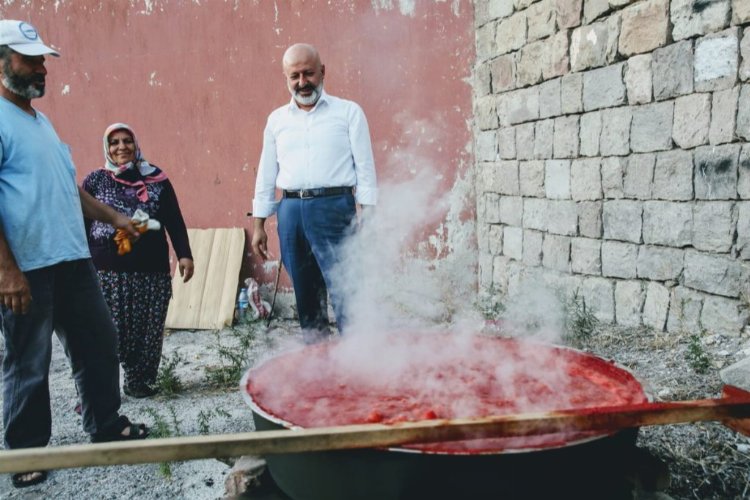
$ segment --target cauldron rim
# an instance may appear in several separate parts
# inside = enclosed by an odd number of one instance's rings
[[[593,435],[556,444],[539,447],[534,447],[494,450],[496,451],[462,451],[458,450],[446,451],[427,450],[401,447],[384,447],[375,449],[382,451],[424,455],[467,456],[486,456],[524,454],[572,447],[611,437],[622,431],[601,431]],[[252,412],[267,420],[288,430],[301,430],[307,428],[290,422],[268,412],[260,407],[254,400],[247,389],[249,379],[252,372],[269,362],[292,351],[301,350],[310,346],[302,346],[298,349],[288,350],[267,358],[256,365],[246,370],[240,381],[240,389],[241,395],[250,408]],[[589,357],[596,357],[618,369],[631,375],[640,388],[644,396],[648,401],[652,401],[652,397],[644,388],[632,370],[615,362],[575,348],[541,341],[534,339],[521,339],[525,342],[537,343]],[[522,340],[512,337],[499,337],[494,335],[478,334],[476,335],[491,338],[508,338],[516,340]]]

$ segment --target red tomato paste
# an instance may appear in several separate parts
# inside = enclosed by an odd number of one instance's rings
[[[368,423],[390,423],[433,419],[473,418],[530,412],[636,404],[648,401],[640,384],[630,373],[603,359],[575,350],[527,340],[481,336],[462,336],[432,333],[400,333],[366,341],[355,338],[311,346],[272,358],[249,372],[246,390],[257,406],[272,416],[300,427],[316,427]],[[561,446],[603,434],[573,432],[511,438],[494,438],[404,446],[408,448],[430,452],[461,453],[481,453],[537,449]]]

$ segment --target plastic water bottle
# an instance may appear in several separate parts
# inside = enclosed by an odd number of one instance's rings
[[[247,311],[249,304],[249,299],[248,295],[247,288],[241,288],[238,298],[238,322],[241,323],[246,320]]]

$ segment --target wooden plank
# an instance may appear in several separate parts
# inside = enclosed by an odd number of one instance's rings
[[[478,438],[520,436],[576,431],[611,431],[642,426],[744,418],[750,417],[750,398],[739,399],[713,399],[667,403],[648,403],[640,405],[582,409],[470,419],[438,420],[399,423],[394,425],[368,424],[307,429],[255,432],[209,436],[200,436],[56,447],[19,449],[0,452],[0,473],[46,470],[99,465],[132,464],[233,456],[252,454],[258,455],[395,446],[410,443],[445,441]]]
[[[214,228],[210,229],[189,229],[188,233],[195,264],[194,277],[185,285],[177,272],[173,278],[173,295],[167,314],[166,327],[174,329],[218,329],[231,325],[234,313],[235,299],[244,249],[245,237],[243,228]]]

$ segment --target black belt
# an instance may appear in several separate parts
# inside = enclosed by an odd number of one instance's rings
[[[284,190],[282,195],[286,198],[296,198],[305,199],[351,193],[352,191],[352,187],[326,187],[324,188],[320,188],[296,190]]]

